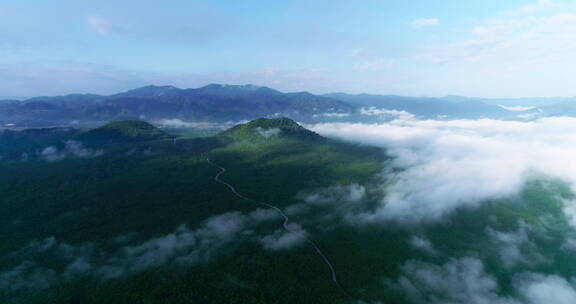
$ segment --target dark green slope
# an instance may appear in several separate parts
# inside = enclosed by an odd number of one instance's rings
[[[238,125],[228,130],[221,133],[221,135],[231,137],[238,141],[254,141],[267,140],[277,138],[288,138],[300,140],[322,141],[325,139],[316,133],[304,128],[289,118],[279,118],[273,119],[261,118],[247,123]]]
[[[229,170],[222,178],[235,184],[239,191],[256,199],[269,201],[281,207],[295,204],[301,190],[369,179],[381,170],[383,155],[380,150],[329,141],[287,119],[255,121],[214,137],[172,140],[144,124],[135,122],[114,123],[83,134],[81,138],[106,142],[103,155],[89,159],[73,158],[52,162],[0,162],[0,225],[0,268],[0,274],[32,259],[39,268],[62,273],[72,261],[63,260],[49,251],[42,253],[46,257],[31,256],[21,251],[35,241],[40,242],[51,238],[75,248],[98,248],[92,257],[95,264],[122,251],[125,246],[137,246],[154,238],[171,235],[181,224],[196,230],[208,218],[231,212],[248,213],[262,207],[239,199],[213,179],[219,170],[207,162],[207,158]],[[269,251],[253,241],[231,244],[215,261],[199,265],[186,265],[170,262],[109,280],[80,276],[72,280],[63,279],[51,288],[32,293],[3,293],[4,299],[22,299],[26,302],[49,303],[230,303],[337,303],[346,299],[331,281],[326,267],[312,248],[305,246],[285,251]],[[244,136],[257,128],[278,128],[283,132],[264,141],[247,141]],[[255,228],[258,234],[272,233],[281,227],[281,220],[276,220]],[[128,243],[119,243],[114,240],[129,235]],[[140,140],[125,142],[126,137]],[[151,140],[142,140],[142,132]]]
[[[0,303],[92,303],[363,303],[414,303],[395,284],[405,274],[401,266],[416,260],[424,271],[429,264],[444,265],[465,257],[481,257],[486,271],[502,288],[493,292],[499,296],[516,296],[511,292],[514,279],[528,271],[573,277],[576,273],[573,253],[562,249],[574,231],[564,214],[562,201],[576,198],[567,184],[544,178],[528,183],[518,197],[487,202],[479,207],[459,210],[441,222],[406,227],[378,221],[363,225],[350,221],[347,216],[370,211],[380,205],[386,184],[395,178],[393,170],[383,172],[389,159],[378,149],[353,145],[324,138],[287,119],[263,119],[244,124],[212,137],[171,139],[161,136],[152,140],[113,143],[97,146],[104,154],[91,158],[67,158],[57,161],[0,161]],[[210,164],[207,159],[227,170],[219,177],[232,185],[244,196],[278,206],[307,231],[334,265],[339,280],[352,297],[347,297],[332,280],[329,269],[312,247],[304,245],[282,250],[265,249],[261,243],[262,237],[282,231],[282,218],[272,216],[268,221],[258,222],[252,213],[264,216],[264,206],[241,199],[213,179],[221,170]],[[321,204],[304,204],[301,196],[351,184],[366,185],[366,202],[346,202],[334,194]],[[525,235],[523,244],[517,248],[527,260],[512,268],[502,265],[502,248],[492,236],[496,230],[505,236]],[[200,263],[187,263],[177,259],[206,246],[196,257],[211,256]],[[427,252],[411,246],[414,236],[429,240],[433,248]],[[214,235],[226,235],[238,225],[244,225],[245,229],[222,245]],[[127,270],[121,275],[103,279],[97,272],[120,266]],[[458,302],[422,285],[426,295],[445,302]],[[22,286],[40,286],[49,284],[49,288],[17,289]],[[135,268],[129,257],[147,267]],[[71,267],[78,272],[64,276]],[[216,225],[207,219],[219,219]]]
[[[98,128],[86,132],[78,136],[79,140],[87,142],[125,142],[148,141],[155,140],[167,137],[167,134],[163,131],[152,125],[143,121],[128,120],[124,121],[120,121],[112,122]]]
[[[28,153],[46,148],[47,146],[58,145],[67,140],[70,140],[76,137],[80,131],[72,128],[43,128],[41,129],[30,129],[19,131],[8,130],[0,131],[0,159],[3,158],[6,160],[12,160],[21,158],[22,153]]]

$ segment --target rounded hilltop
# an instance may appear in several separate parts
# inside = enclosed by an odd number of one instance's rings
[[[303,127],[291,119],[287,118],[260,118],[247,123],[238,125],[228,130],[224,131],[221,135],[232,137],[237,140],[252,140],[278,138],[288,138],[304,140],[323,140],[324,138],[316,133]]]
[[[83,141],[123,142],[146,141],[167,137],[167,134],[163,131],[149,123],[144,121],[132,120],[126,120],[122,121],[116,121],[108,123],[100,127],[88,131],[80,135],[79,139]]]

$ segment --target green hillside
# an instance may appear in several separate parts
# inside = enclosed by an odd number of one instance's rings
[[[91,130],[79,135],[78,139],[82,141],[91,142],[125,142],[148,141],[163,138],[167,136],[165,132],[150,124],[143,121],[128,120],[126,121],[120,121],[112,122],[98,128]]]
[[[324,138],[287,119],[262,119],[235,127],[216,136],[173,140],[141,123],[112,123],[114,131],[129,126],[130,132],[159,134],[150,140],[115,142],[117,132],[108,133],[112,138],[92,147],[102,152],[89,157],[71,156],[52,161],[0,161],[0,271],[0,303],[64,304],[69,303],[419,303],[399,289],[407,264],[430,271],[430,265],[451,265],[464,258],[482,258],[486,272],[507,289],[494,291],[492,296],[511,296],[512,280],[529,271],[569,276],[576,273],[576,264],[570,252],[562,249],[574,233],[563,211],[562,201],[575,199],[568,185],[543,177],[534,178],[518,197],[487,202],[480,207],[458,210],[440,224],[429,223],[407,227],[389,222],[369,221],[362,225],[357,218],[374,212],[386,193],[386,184],[393,180],[398,169],[388,167],[389,159],[382,150]],[[511,266],[503,263],[503,252],[517,253],[526,258]],[[284,229],[282,216],[266,204],[273,205],[288,216],[291,232]],[[332,263],[339,283],[335,284],[332,274],[322,255]],[[322,254],[301,238],[303,234],[314,240]],[[441,301],[454,301],[433,290],[428,292]],[[242,197],[236,195],[215,177],[230,184]],[[259,133],[276,130],[268,138]]]
[[[38,255],[13,256],[10,252],[18,252],[32,244],[52,239],[61,244],[75,248],[94,247],[104,251],[90,258],[92,263],[99,264],[105,251],[113,256],[125,246],[142,244],[148,240],[173,233],[183,224],[192,229],[201,226],[209,218],[232,212],[251,213],[263,206],[241,200],[213,179],[220,170],[207,162],[207,158],[228,169],[225,179],[234,183],[242,193],[255,199],[269,201],[280,207],[294,205],[301,190],[368,180],[382,168],[383,153],[376,149],[329,141],[287,119],[260,120],[235,128],[216,137],[164,140],[165,136],[146,124],[131,122],[112,123],[83,134],[81,138],[106,142],[104,155],[89,159],[72,158],[54,162],[0,162],[0,208],[10,211],[0,214],[0,256],[11,256],[0,262],[0,273]],[[160,267],[151,267],[109,280],[88,276],[80,276],[75,280],[59,279],[60,287],[28,292],[26,288],[3,293],[5,299],[26,299],[33,302],[37,293],[37,303],[155,303],[169,299],[171,303],[189,303],[192,298],[199,302],[254,303],[289,303],[298,299],[310,302],[319,299],[330,303],[346,300],[329,279],[329,274],[313,249],[304,246],[276,254],[263,249],[252,241],[231,244],[219,263],[172,268],[180,264],[168,261]],[[249,142],[239,135],[259,127],[280,128],[284,133],[275,140]],[[74,262],[57,256],[58,246],[43,253],[44,257],[38,263],[56,273],[65,272],[66,265]],[[273,232],[282,227],[277,219],[254,228],[262,234]],[[306,266],[307,271],[291,271],[279,277],[275,268],[290,269],[295,262]],[[284,290],[285,284],[302,275],[308,278],[289,290]],[[301,295],[311,284],[316,285],[318,294]],[[127,145],[126,138],[137,138],[142,140]],[[130,236],[124,244],[114,241],[124,236]],[[230,293],[221,291],[225,286],[231,287]],[[148,136],[154,140],[143,140],[142,134]],[[243,269],[238,268],[238,263],[245,265]],[[247,283],[250,288],[240,288]]]
[[[311,140],[320,141],[324,139],[321,136],[311,131],[304,128],[292,120],[287,118],[281,118],[273,119],[261,118],[247,123],[238,125],[222,133],[221,135],[232,137],[238,141],[253,141],[272,140],[278,138],[287,138],[301,140]]]
[[[78,130],[70,128],[42,128],[40,129],[30,129],[19,131],[8,130],[0,131],[0,159],[11,160],[21,159],[23,153],[29,154],[43,149],[49,146],[57,145],[61,145],[64,141],[72,139],[78,135]]]

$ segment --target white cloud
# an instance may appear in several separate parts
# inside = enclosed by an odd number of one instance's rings
[[[269,139],[267,138],[278,136],[281,132],[282,130],[278,128],[272,128],[266,129],[259,127],[258,126],[255,130],[263,137]]]
[[[40,157],[45,160],[49,162],[53,162],[64,159],[66,156],[60,152],[59,152],[57,148],[53,146],[49,146],[44,149],[40,152]]]
[[[301,192],[298,196],[304,203],[291,206],[285,211],[294,214],[307,212],[317,207],[323,210],[317,214],[322,214],[321,219],[325,221],[322,229],[330,229],[334,223],[340,223],[344,221],[355,225],[357,220],[354,215],[360,212],[368,201],[370,195],[368,190],[365,186],[357,184],[351,184],[347,185],[341,185],[310,190]]]
[[[576,25],[576,14],[569,11],[554,11],[549,14],[542,15],[532,14],[522,15],[506,14],[485,20],[471,29],[472,38],[454,43],[437,50],[446,54],[446,60],[478,62],[484,60],[491,60],[493,65],[505,63],[503,59],[507,58],[514,64],[523,63],[531,65],[546,62],[553,62],[557,63],[562,60],[554,57],[560,55],[564,58],[568,56],[570,51],[574,50],[576,44],[571,42],[570,38]],[[534,54],[538,56],[529,60]],[[541,5],[528,7],[541,7]],[[507,65],[508,69],[513,66]]]
[[[576,252],[576,239],[574,238],[570,238],[570,237],[566,239],[565,239],[561,247],[562,250],[572,252]]]
[[[521,248],[522,244],[528,241],[526,232],[523,230],[516,232],[501,232],[488,228],[488,233],[494,241],[496,248],[500,247],[500,257],[502,264],[506,267],[511,267],[521,262],[526,262],[525,258],[521,252]]]
[[[508,11],[496,13],[471,25],[464,37],[446,42],[432,42],[424,45],[421,52],[416,57],[423,60],[418,63],[422,68],[417,69],[420,75],[414,75],[414,81],[420,80],[425,85],[430,87],[449,88],[449,94],[502,97],[541,96],[574,96],[574,88],[569,80],[576,76],[572,67],[576,66],[576,58],[572,55],[576,50],[576,43],[573,38],[576,27],[576,6],[573,1],[532,1],[534,3]]]
[[[576,200],[568,200],[564,199],[562,200],[564,207],[564,212],[566,215],[569,222],[572,226],[576,227]]]
[[[544,11],[559,8],[563,7],[562,6],[561,4],[551,0],[539,0],[535,3],[532,3],[521,7],[514,11],[509,12],[512,14],[533,14]]]
[[[107,19],[101,16],[91,15],[93,16],[88,16],[86,19],[87,24],[98,34],[102,36],[106,36],[110,34],[111,34],[113,26],[111,22]]]
[[[490,237],[493,244],[493,248],[498,251],[499,258],[503,266],[509,268],[517,266],[521,264],[526,265],[533,265],[547,262],[545,257],[540,254],[535,244],[530,241],[528,234],[529,226],[523,222],[520,222],[517,230],[513,231],[499,231],[488,227],[487,232]]]
[[[33,241],[26,246],[1,258],[21,259],[21,263],[0,272],[0,294],[43,290],[63,281],[83,276],[104,280],[132,274],[154,267],[174,263],[185,265],[193,265],[207,263],[227,252],[221,249],[230,244],[248,241],[259,242],[264,249],[277,251],[290,249],[303,244],[308,234],[301,226],[295,223],[288,224],[287,229],[281,228],[270,234],[257,231],[258,225],[275,221],[280,225],[281,217],[277,211],[260,208],[248,213],[230,212],[211,217],[202,222],[196,229],[191,229],[184,225],[179,226],[171,233],[152,238],[141,243],[125,246],[125,243],[134,237],[134,233],[124,234],[112,239],[119,247],[115,250],[103,250],[94,243],[70,244],[54,237]],[[63,269],[55,268],[46,264],[46,256],[61,261],[65,267]]]
[[[344,113],[332,112],[328,112],[330,113],[325,113],[318,115],[319,114],[312,115],[315,117],[322,116],[332,118],[342,118],[350,116],[350,113]]]
[[[276,251],[281,250],[285,250],[293,248],[297,246],[301,245],[306,242],[307,237],[308,233],[299,225],[294,223],[291,223],[287,225],[289,230],[283,229],[279,229],[275,231],[272,235],[263,236],[260,240],[261,244],[267,249]]]
[[[506,110],[513,111],[521,112],[535,109],[537,108],[533,106],[510,106],[498,105]]]
[[[475,258],[461,258],[449,262],[443,265],[437,265],[416,261],[409,261],[401,267],[402,274],[395,286],[403,291],[412,303],[450,304],[455,303],[480,304],[519,304],[520,302],[499,295],[499,289],[498,284],[495,278],[485,272],[483,262]]]
[[[65,152],[66,152],[75,157],[84,158],[91,158],[100,156],[104,153],[103,150],[96,150],[85,147],[82,143],[76,141],[70,140],[65,142]]]
[[[439,25],[440,21],[438,18],[420,18],[412,21],[412,26],[418,28],[434,26]]]
[[[375,107],[371,106],[373,107],[362,107],[360,110],[360,114],[368,116],[385,116],[394,118],[405,119],[411,119],[415,117],[414,115],[406,111],[402,110],[391,110],[382,108],[382,109]]]
[[[102,150],[96,150],[85,147],[82,143],[75,141],[71,140],[65,142],[65,145],[61,150],[54,146],[50,146],[45,148],[40,152],[38,156],[42,159],[51,162],[62,160],[69,157],[86,158],[92,158],[100,156],[105,152]]]
[[[410,238],[409,243],[413,248],[420,250],[426,253],[431,255],[435,255],[438,253],[434,248],[432,243],[426,238],[418,236],[414,236]]]
[[[307,204],[323,206],[327,205],[340,205],[348,203],[354,204],[366,199],[366,189],[364,186],[357,184],[352,184],[345,186],[336,186],[315,190],[313,193],[301,194],[301,197]]]
[[[576,133],[576,118],[547,118],[529,122],[500,121],[485,119],[444,121],[401,119],[381,124],[363,124],[341,123],[320,124],[310,127],[321,135],[342,137],[351,141],[371,144],[383,147],[394,159],[391,166],[404,169],[388,177],[383,186],[387,194],[376,211],[359,215],[363,221],[379,221],[388,220],[404,222],[433,221],[441,218],[458,208],[472,208],[489,199],[512,197],[518,194],[527,180],[536,174],[544,174],[565,180],[576,185],[576,163],[570,161],[576,153],[576,138],[571,135]]]
[[[207,129],[212,128],[225,129],[225,125],[221,124],[204,122],[190,122],[175,118],[170,119],[162,119],[155,122],[155,124],[159,125],[163,127],[176,128],[192,128]]]
[[[565,68],[567,63],[574,64],[574,60],[571,55],[576,49],[576,44],[572,39],[576,23],[576,14],[569,10],[563,11],[556,10],[542,16],[534,13],[543,7],[553,8],[553,4],[539,4],[522,8],[517,11],[529,11],[533,13],[520,15],[506,14],[488,19],[477,25],[471,30],[471,38],[431,49],[431,55],[427,57],[435,62],[465,64],[483,64],[501,71],[515,72],[528,71],[536,71],[540,73],[551,70],[549,64],[553,64],[552,69]]]
[[[552,303],[559,304],[569,304],[576,303],[576,291],[573,285],[563,278],[555,275],[527,274],[516,282],[519,290],[526,302],[530,304]]]
[[[358,48],[350,51],[349,55],[350,57],[359,58],[363,58],[369,56],[371,56],[370,51],[369,53],[366,49]]]
[[[198,126],[198,123],[192,122],[187,122],[180,119],[179,119],[173,118],[175,119],[164,119],[157,122],[157,124],[158,124],[164,127],[181,128],[193,128]]]
[[[354,68],[361,71],[376,72],[385,70],[389,70],[395,67],[397,64],[396,60],[392,59],[378,58],[370,58],[372,59],[367,59],[355,65]]]
[[[0,294],[3,292],[9,294],[17,293],[21,291],[32,290],[40,290],[48,288],[53,282],[57,276],[56,272],[53,270],[44,268],[40,268],[32,262],[24,262],[16,267],[5,272],[0,273]]]
[[[503,295],[497,279],[493,276],[486,272],[483,262],[477,258],[466,257],[458,259],[454,259],[442,265],[436,265],[419,261],[409,261],[401,267],[401,277],[392,285],[405,294],[411,303],[452,304],[456,303],[479,304],[531,304],[554,303],[561,304],[576,303],[576,291],[573,285],[564,278],[554,275],[546,275],[534,273],[525,273],[514,277],[512,281],[515,297]]]

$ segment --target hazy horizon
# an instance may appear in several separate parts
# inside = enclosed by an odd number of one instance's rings
[[[30,98],[50,96],[63,96],[73,94],[93,94],[106,96],[146,87],[151,86],[161,87],[166,86],[173,86],[179,89],[196,89],[211,85],[221,85],[244,86],[251,85],[265,87],[276,90],[283,93],[291,93],[306,92],[318,95],[340,94],[359,95],[365,94],[366,95],[392,96],[416,98],[437,98],[439,99],[453,97],[459,97],[471,99],[485,99],[489,100],[510,99],[514,100],[531,99],[565,99],[576,98],[576,94],[573,96],[529,96],[507,97],[496,96],[492,97],[458,95],[454,94],[440,95],[411,95],[387,93],[361,92],[337,91],[317,92],[305,90],[282,90],[277,88],[264,85],[260,85],[245,83],[229,84],[231,83],[207,83],[202,85],[191,87],[180,87],[169,84],[148,84],[108,93],[99,93],[90,91],[84,92],[71,92],[63,94],[51,95],[18,96],[4,96],[0,95],[0,100],[18,100],[22,101]]]
[[[169,4],[158,1],[124,1],[120,3],[107,0],[91,5],[68,0],[46,2],[24,1],[3,4],[0,8],[1,57],[0,62],[0,96],[44,96],[77,93],[110,94],[154,83],[196,88],[211,83],[248,83],[267,86],[283,91],[309,91],[317,94],[333,92],[384,94],[410,96],[441,96],[452,95],[499,98],[519,97],[576,96],[576,91],[571,83],[576,45],[570,41],[576,24],[576,2],[572,0],[467,1],[463,3],[371,0],[359,3],[347,0],[330,1],[330,5],[299,0],[284,3],[247,1],[232,3],[221,1],[176,1]]]

